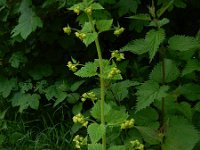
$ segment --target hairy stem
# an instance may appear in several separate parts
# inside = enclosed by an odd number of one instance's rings
[[[98,37],[97,37],[95,41],[95,43],[98,55],[99,60],[100,76],[100,91],[101,107],[101,123],[104,127],[105,125],[104,111],[105,95],[105,88],[103,76],[103,61],[102,57],[101,50]],[[106,150],[106,132],[105,132],[102,138],[102,150]],[[96,32],[93,22],[92,16],[88,15],[89,21],[92,27],[92,29],[94,33]]]

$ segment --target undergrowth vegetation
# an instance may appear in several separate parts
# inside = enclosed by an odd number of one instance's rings
[[[200,13],[199,15],[200,4],[199,0],[154,0],[150,1],[136,0],[49,0],[42,1],[31,0],[0,0],[0,128],[0,150],[71,150],[76,149],[87,150],[200,150],[199,136],[200,126],[200,29]]]

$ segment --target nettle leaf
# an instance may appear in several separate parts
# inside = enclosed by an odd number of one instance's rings
[[[109,19],[111,20],[100,20],[96,21],[96,28],[97,28],[99,32],[102,32],[110,30],[111,26],[112,28],[113,19]]]
[[[11,66],[15,68],[19,68],[20,64],[23,64],[27,62],[27,59],[25,55],[23,54],[25,53],[20,52],[17,52],[13,53],[9,60],[9,62],[11,65]]]
[[[19,10],[21,14],[18,21],[18,25],[13,29],[11,33],[12,33],[12,37],[14,37],[18,35],[21,35],[22,38],[25,39],[33,32],[39,27],[41,28],[43,25],[42,21],[36,14],[31,6],[32,4],[31,0],[23,0],[21,3]]]
[[[194,71],[200,71],[200,61],[196,59],[190,59],[187,63],[185,67],[182,72],[182,76],[186,75],[193,72]]]
[[[86,46],[87,47],[93,42],[97,39],[98,35],[99,34],[95,32],[93,33],[86,33],[86,36],[83,40],[83,42]]]
[[[200,85],[192,83],[187,83],[189,84],[185,84],[178,88],[178,89],[182,95],[188,99],[189,100],[193,101],[200,100]]]
[[[169,40],[168,42],[169,44],[169,48],[173,50],[184,51],[192,50],[200,47],[200,42],[196,39],[194,37],[179,35],[174,35],[176,36],[172,36]]]
[[[137,11],[139,1],[135,0],[120,0],[117,4],[117,5],[119,8],[118,12],[119,16],[122,16],[127,13],[130,12],[136,13],[136,9]]]
[[[132,19],[141,20],[150,21],[151,19],[150,15],[148,14],[136,14],[138,15],[134,15],[126,18]]]
[[[111,89],[109,90],[111,90],[111,94],[110,95],[114,97],[116,97],[114,98],[118,101],[121,101],[128,96],[128,88],[135,85],[135,84],[134,82],[129,80],[124,80],[126,81],[120,81],[122,82],[115,83],[111,85]]]
[[[120,51],[124,52],[122,51],[128,51],[138,55],[140,55],[144,53],[148,52],[148,50],[149,50],[145,40],[143,39],[138,39],[134,40],[128,43],[127,45],[120,49]]]
[[[105,133],[105,127],[101,124],[93,123],[88,126],[87,131],[90,137],[92,143],[97,143],[102,137]]]
[[[155,101],[156,100],[160,100],[163,98],[161,97],[166,97],[167,95],[167,91],[169,90],[169,86],[159,86],[159,84],[157,82],[150,80],[148,81],[147,81],[143,84],[140,86],[138,86],[137,93],[136,92],[137,98],[137,100],[136,111],[140,111],[140,110],[145,108]]]
[[[77,90],[78,90],[78,88],[86,81],[84,80],[79,80],[81,81],[77,81],[71,85],[70,90],[73,92]]]
[[[95,119],[100,120],[101,120],[101,102],[99,101],[97,101],[94,106],[93,108],[92,106],[91,113],[91,114]],[[111,108],[111,106],[109,104],[105,103],[104,104],[104,115],[106,115],[110,112]]]
[[[158,135],[157,131],[149,127],[137,126],[134,127],[141,133],[141,134],[145,141],[146,142],[152,145],[159,144],[161,141],[161,139]]]
[[[79,76],[80,77],[91,77],[97,75],[97,69],[99,65],[98,63],[94,62],[88,62],[84,65],[85,66],[81,68],[81,69],[76,72],[75,71],[75,75]]]
[[[85,22],[82,28],[81,32],[85,33],[89,33],[92,32],[92,27],[90,23],[91,22]]]
[[[125,121],[129,116],[125,111],[126,110],[120,110],[110,109],[110,110],[105,116],[105,122],[106,122],[110,125],[119,125]]]
[[[162,149],[165,150],[192,150],[197,142],[199,141],[199,136],[198,132],[191,123],[190,123],[185,119],[181,117],[171,117],[169,120],[169,125],[167,129],[167,131],[165,137],[164,143],[162,145]]]
[[[88,150],[102,150],[102,144],[88,144]]]
[[[52,67],[50,65],[46,64],[44,65],[40,65],[34,66],[30,71],[29,69],[28,74],[35,80],[40,80],[44,77],[46,77],[50,76],[53,72]]]
[[[111,146],[108,150],[126,150],[125,146],[123,145],[119,145],[115,146]]]
[[[20,92],[16,93],[15,94],[11,100],[13,108],[14,107],[19,106],[19,112],[23,112],[23,110],[27,109],[29,107],[33,108],[31,109],[35,109],[37,110],[39,106],[40,95],[36,94],[24,94]]]
[[[153,29],[148,32],[147,33],[145,37],[145,39],[147,46],[149,49],[150,60],[151,62],[154,57],[156,53],[157,52],[160,45],[164,40],[165,38],[165,33],[164,29],[160,28],[161,29],[155,30]]]
[[[91,5],[92,9],[97,10],[104,9],[103,6],[98,3],[92,3]]]
[[[4,77],[0,76],[0,94],[4,97],[2,98],[7,98],[10,94],[13,88],[15,88],[17,84],[17,79],[15,78],[8,79]]]
[[[164,26],[164,25],[169,23],[169,19],[165,18],[164,18],[160,20],[154,20],[150,22],[149,26],[157,27],[157,26],[161,27]]]
[[[164,60],[165,68],[165,80],[164,82],[168,83],[173,81],[177,79],[180,73],[179,70],[176,65],[172,60],[168,59],[164,59],[163,62]],[[150,75],[150,79],[157,82],[161,83],[163,82],[162,75],[163,77],[162,62],[159,62],[153,69]]]

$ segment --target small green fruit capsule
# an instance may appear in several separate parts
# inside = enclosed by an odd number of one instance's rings
[[[64,33],[67,33],[69,36],[71,32],[71,28],[68,26],[63,28]]]
[[[91,15],[92,15],[92,7],[91,6],[85,9],[86,14]]]
[[[78,16],[80,13],[80,6],[77,6],[77,7],[73,9],[74,13],[76,13]]]

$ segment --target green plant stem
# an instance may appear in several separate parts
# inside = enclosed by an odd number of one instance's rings
[[[100,76],[100,91],[101,107],[101,123],[104,127],[105,125],[104,111],[105,95],[105,88],[103,76],[103,61],[102,57],[101,50],[98,37],[97,37],[95,41],[95,43],[98,55],[99,60]],[[102,138],[102,150],[106,150],[106,130]],[[92,27],[93,32],[95,33],[96,32],[93,22],[92,16],[88,15],[89,21]]]
[[[161,113],[161,128],[165,127],[164,126],[165,111],[165,99],[163,96],[162,100]],[[162,84],[165,84],[165,61],[163,58],[162,63]]]

